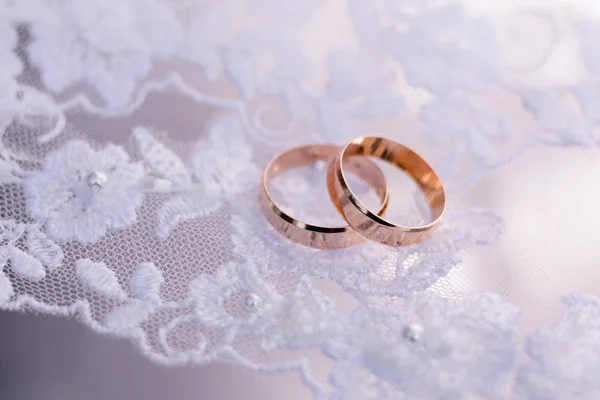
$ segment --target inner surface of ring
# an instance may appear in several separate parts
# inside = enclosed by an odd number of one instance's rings
[[[270,202],[273,203],[274,211],[290,223],[301,224],[304,229],[312,229],[319,230],[326,229],[331,232],[331,229],[336,231],[349,229],[347,226],[343,226],[332,228],[326,228],[311,224],[302,223],[296,220],[275,205],[269,192],[268,185],[270,181],[279,175],[287,171],[304,166],[308,166],[319,160],[328,162],[334,159],[341,151],[341,147],[335,145],[323,144],[309,145],[294,148],[281,153],[269,163],[264,173],[264,188]],[[344,164],[345,169],[349,172],[357,176],[369,185],[376,193],[381,205],[377,213],[382,213],[387,203],[387,188],[385,178],[383,174],[375,164],[363,157],[353,157]],[[325,172],[323,172],[323,179],[325,180]]]
[[[341,155],[342,165],[341,171],[343,176],[347,169],[345,161],[357,158],[352,156],[376,157],[388,162],[402,169],[416,181],[423,193],[431,209],[431,218],[432,222],[423,226],[422,229],[428,227],[434,224],[439,217],[443,214],[445,206],[445,193],[440,179],[430,165],[417,154],[408,148],[393,141],[384,138],[376,137],[364,137],[353,140],[345,147]],[[379,216],[375,217],[387,226],[394,226],[394,224]],[[361,208],[368,209],[362,204],[356,204]]]

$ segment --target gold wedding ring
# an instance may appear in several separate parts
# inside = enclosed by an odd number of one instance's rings
[[[328,189],[333,203],[352,228],[367,238],[392,246],[405,246],[417,243],[438,223],[444,212],[446,203],[444,190],[441,180],[430,165],[414,151],[394,141],[379,137],[371,137],[367,136],[355,139],[346,145],[338,156],[331,162],[327,173]],[[350,188],[346,179],[346,170],[345,166],[350,159],[363,159],[367,156],[373,156],[384,160],[404,170],[415,180],[423,192],[430,207],[432,222],[422,226],[412,227],[396,225],[381,217],[379,213],[373,213],[360,201]]]
[[[342,248],[356,244],[365,240],[360,234],[348,226],[332,227],[327,227],[309,224],[297,220],[285,212],[275,204],[269,193],[268,186],[269,181],[285,171],[312,163],[319,160],[330,161],[340,154],[341,147],[335,145],[321,144],[313,144],[293,148],[279,154],[271,160],[264,171],[260,199],[261,207],[269,223],[279,232],[288,238],[298,243],[315,248],[326,249]],[[384,175],[376,165],[364,157],[355,157],[344,163],[344,171],[354,173],[369,184],[376,192],[381,202],[381,207],[372,215],[381,215],[387,207],[388,201],[388,192]]]

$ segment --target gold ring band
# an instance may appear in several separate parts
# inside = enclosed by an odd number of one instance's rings
[[[308,224],[295,219],[279,208],[273,201],[268,190],[268,182],[282,172],[305,165],[311,165],[314,161],[323,160],[329,162],[339,154],[341,149],[339,146],[326,144],[312,144],[293,148],[283,152],[274,157],[266,167],[263,175],[262,190],[260,194],[260,200],[262,211],[271,225],[279,232],[288,238],[298,243],[311,247],[323,249],[331,249],[347,247],[365,241],[363,237],[348,226],[334,227],[326,227]],[[388,203],[388,191],[384,175],[378,167],[366,158],[356,158],[345,164],[345,168],[358,176],[374,188],[381,202],[380,208],[376,214],[383,213]]]
[[[328,190],[333,203],[352,228],[367,238],[392,246],[405,246],[417,243],[439,222],[445,209],[446,202],[444,189],[441,180],[430,165],[414,151],[394,141],[379,137],[360,137],[353,140],[344,147],[342,151],[330,164],[327,174]],[[414,178],[425,195],[430,207],[432,222],[422,226],[411,227],[396,225],[382,218],[379,213],[373,213],[359,200],[349,187],[345,175],[346,166],[349,159],[363,159],[365,156],[373,156],[384,160],[402,169]]]

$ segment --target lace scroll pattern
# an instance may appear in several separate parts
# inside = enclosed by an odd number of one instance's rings
[[[586,79],[545,87],[525,83],[513,71],[541,68],[541,62],[520,68],[509,67],[502,55],[505,47],[487,19],[460,4],[355,0],[327,2],[227,1],[195,5],[189,2],[146,0],[87,2],[80,0],[3,0],[0,9],[0,308],[76,316],[96,331],[130,338],[153,360],[167,364],[202,363],[225,358],[263,371],[298,370],[317,398],[464,398],[473,395],[489,398],[594,398],[600,390],[589,372],[597,370],[598,299],[583,295],[568,296],[563,319],[520,340],[519,311],[495,294],[460,292],[446,280],[468,252],[495,241],[503,234],[503,219],[491,211],[451,203],[446,219],[429,240],[409,248],[392,249],[372,243],[326,253],[287,242],[270,229],[255,202],[262,166],[276,151],[310,141],[343,142],[375,126],[398,139],[421,143],[443,176],[452,199],[475,184],[489,170],[509,162],[535,144],[590,147],[597,144],[599,64],[593,46],[598,24],[573,12],[534,14],[553,29],[541,46],[545,59],[557,45],[556,26],[574,26]],[[189,137],[174,131],[165,132],[135,115],[153,95],[174,94],[218,111]],[[313,181],[282,180],[276,188],[289,208],[301,213],[303,204],[317,204]],[[325,379],[314,377],[305,350],[317,348],[335,364]],[[341,35],[355,38],[353,45],[335,47],[340,40],[333,31],[325,36],[333,46],[323,50],[310,34],[339,23]],[[134,123],[114,144],[105,139],[108,121],[128,119]],[[79,123],[81,116],[103,118],[95,135]],[[423,213],[417,197],[407,210],[397,211],[398,219]],[[529,122],[520,125],[506,115],[516,112]],[[415,130],[394,132],[398,120]]]

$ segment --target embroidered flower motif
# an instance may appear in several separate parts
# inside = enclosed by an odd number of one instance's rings
[[[572,295],[562,299],[568,310],[563,318],[553,327],[535,332],[528,337],[526,343],[527,357],[518,368],[515,393],[524,399],[593,399],[600,398],[600,382],[597,377],[600,366],[600,302],[597,297],[586,295]]]
[[[245,138],[239,123],[234,116],[224,116],[214,122],[209,133],[207,140],[199,143],[192,151],[190,162],[190,169],[196,180],[204,185],[208,196],[235,196],[244,194],[259,187],[260,171],[252,159],[252,148]],[[227,136],[227,140],[222,139]]]
[[[515,325],[517,310],[493,295],[480,295],[458,305],[449,300],[430,294],[425,293],[406,299],[397,299],[381,304],[365,305],[356,310],[350,318],[348,329],[343,329],[326,344],[325,350],[336,362],[331,378],[336,388],[336,398],[369,398],[386,399],[409,398],[467,398],[471,395],[478,395],[486,398],[500,390],[516,363],[516,349],[517,333]]]
[[[100,94],[109,106],[119,106],[128,102],[137,84],[150,70],[152,57],[168,57],[180,43],[182,30],[175,14],[165,3],[155,0],[140,0],[128,1],[112,0],[97,2],[90,2],[83,0],[66,0],[62,2],[51,2],[33,1],[30,6],[44,16],[31,25],[33,40],[29,47],[31,60],[39,65],[42,79],[46,87],[55,92],[61,92],[69,87],[82,81],[91,84]]]
[[[467,95],[450,94],[441,92],[433,100],[421,108],[421,117],[426,123],[426,133],[435,143],[439,143],[446,153],[437,166],[442,178],[446,184],[456,190],[477,182],[481,175],[486,169],[498,167],[508,162],[528,148],[531,143],[531,136],[526,133],[514,133],[515,128],[509,126],[510,119],[505,118],[495,110],[477,106],[472,103]]]
[[[99,151],[95,151],[84,141],[70,141],[61,149],[48,155],[43,162],[43,170],[27,173],[23,182],[28,212],[35,220],[45,224],[46,232],[53,238],[60,241],[78,240],[83,243],[93,243],[105,234],[108,229],[118,229],[128,227],[136,222],[136,211],[142,203],[142,195],[139,189],[139,183],[143,175],[143,170],[140,164],[129,162],[129,157],[122,148],[111,144]]]
[[[397,60],[401,62],[408,82],[412,85],[428,89],[436,93],[440,91],[451,92],[456,89],[474,92],[482,90],[499,75],[499,54],[490,24],[486,20],[468,17],[459,3],[423,10],[419,15],[410,20],[408,29],[402,32],[394,43]]]
[[[127,298],[127,294],[121,287],[116,276],[115,272],[108,268],[104,262],[94,262],[89,259],[80,259],[75,263],[76,267],[75,271],[78,280],[92,291],[107,298],[119,301],[123,301]]]
[[[260,26],[239,31],[239,5],[231,2],[218,2],[203,6],[201,10],[192,14],[185,40],[186,51],[183,56],[201,67],[209,80],[216,80],[224,71],[232,81],[236,83],[243,98],[250,101],[254,96],[255,89],[269,93],[282,93],[308,77],[309,65],[302,53],[301,43],[297,38],[296,31],[290,28],[290,21],[280,17],[281,12],[287,15],[294,14],[294,23],[311,16],[317,2],[310,0],[291,5],[272,0],[250,1],[245,8],[251,17],[261,21]],[[268,54],[274,62],[272,66],[265,68],[258,61]]]
[[[196,317],[200,323],[209,327],[222,328],[227,329],[227,340],[230,341],[239,336],[256,335],[263,333],[281,314],[283,305],[283,299],[271,285],[263,280],[254,265],[250,263],[239,264],[231,262],[223,266],[213,275],[204,275],[190,282],[188,293],[194,304]]]
[[[140,126],[134,129],[133,137],[151,174],[166,180],[170,183],[173,195],[158,209],[156,231],[159,239],[166,239],[173,228],[184,221],[209,215],[217,210],[226,202],[237,196],[242,196],[259,187],[260,171],[252,159],[251,147],[244,137],[244,133],[234,116],[222,116],[212,123],[207,139],[199,143],[192,149],[188,160],[189,170],[179,156],[164,144],[155,138],[151,130]]]
[[[104,323],[109,328],[121,332],[128,332],[137,327],[165,305],[159,292],[164,282],[164,278],[161,271],[152,263],[140,263],[134,271],[129,284],[131,292],[133,296],[128,298],[125,302],[111,310],[104,318]]]
[[[63,250],[43,232],[39,228],[38,224],[29,224],[19,223],[13,220],[0,220],[0,300],[7,301],[13,293],[11,282],[1,270],[8,264],[13,272],[17,277],[31,281],[38,281],[46,277],[46,268],[51,271],[60,266],[64,257]]]
[[[283,348],[295,348],[319,346],[326,342],[332,335],[338,333],[342,327],[340,315],[333,300],[314,288],[309,277],[305,275],[300,280],[291,298],[285,321],[268,340],[264,342],[264,348],[269,349],[278,347]]]
[[[182,222],[208,215],[220,208],[222,203],[220,198],[206,196],[203,190],[192,182],[192,177],[181,158],[164,144],[155,138],[151,130],[138,125],[133,131],[133,138],[141,153],[142,157],[150,175],[163,179],[167,190],[175,193],[172,197],[165,201],[157,213],[156,233],[161,240],[166,239],[173,228]]]
[[[140,263],[133,272],[130,281],[130,291],[133,296],[129,296],[119,282],[116,273],[103,262],[95,262],[89,259],[81,259],[76,261],[76,275],[80,283],[93,292],[113,301],[121,303],[104,316],[104,325],[115,333],[129,333],[145,321],[163,305],[160,290],[164,280],[162,273],[153,263]]]

